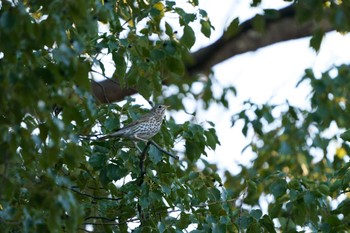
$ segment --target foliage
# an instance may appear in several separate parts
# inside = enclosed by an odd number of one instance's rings
[[[302,82],[308,81],[311,85],[313,91],[310,95],[310,109],[302,109],[292,106],[287,103],[282,106],[264,105],[260,106],[249,102],[245,104],[245,109],[233,117],[234,122],[241,120],[245,122],[243,129],[245,135],[254,132],[254,139],[250,146],[256,155],[252,166],[248,168],[242,167],[241,173],[235,177],[227,174],[226,187],[237,187],[242,181],[248,185],[247,195],[243,202],[252,207],[257,204],[262,194],[270,196],[271,200],[268,205],[268,214],[271,219],[277,219],[280,224],[280,230],[287,232],[293,232],[298,231],[298,226],[316,232],[348,232],[350,219],[348,191],[349,193],[350,162],[344,162],[350,153],[349,140],[344,130],[350,127],[348,119],[349,107],[350,70],[348,65],[341,65],[325,73],[320,77],[316,77],[311,70],[307,70]],[[242,188],[235,192],[236,197],[246,190]],[[279,112],[280,117],[274,116]],[[247,227],[251,226],[251,222]]]
[[[207,109],[213,102],[228,107],[227,94],[236,92],[234,87],[224,88],[220,97],[212,94],[213,75],[200,80],[186,77],[186,62],[190,62],[190,50],[197,38],[192,25],[198,25],[205,36],[209,37],[213,28],[205,11],[198,8],[198,0],[189,1],[186,9],[173,1],[112,1],[108,0],[43,1],[28,0],[24,1],[1,1],[0,6],[0,131],[0,232],[124,232],[132,229],[136,232],[179,232],[190,230],[197,232],[274,232],[278,231],[295,232],[301,228],[324,232],[347,231],[349,222],[349,163],[343,162],[349,152],[347,128],[348,100],[349,66],[340,66],[317,78],[309,69],[304,78],[313,88],[310,109],[300,109],[286,104],[281,112],[281,106],[259,105],[246,101],[246,108],[234,117],[234,121],[241,120],[245,122],[244,135],[254,132],[255,137],[250,146],[257,156],[251,167],[242,167],[242,171],[236,177],[226,172],[222,183],[216,166],[207,162],[203,157],[208,149],[214,150],[219,143],[213,122],[198,124],[189,121],[178,125],[172,116],[163,124],[161,132],[153,139],[167,150],[180,155],[181,161],[171,159],[152,146],[139,142],[137,147],[146,148],[141,154],[132,142],[125,140],[98,141],[82,139],[79,135],[88,135],[97,132],[108,133],[139,117],[145,110],[130,97],[123,103],[98,106],[90,92],[91,75],[99,74],[126,87],[135,88],[145,99],[172,105],[173,110],[183,109],[182,100],[187,97],[202,101]],[[301,22],[318,21],[325,14],[338,31],[349,32],[349,4],[345,1],[330,1],[325,4],[313,0],[303,4],[299,0],[295,4]],[[265,17],[278,17],[273,10],[266,10],[264,15],[258,15],[254,23],[255,30],[263,34]],[[321,46],[323,31],[316,31],[310,45],[316,49]],[[230,37],[239,32],[239,22],[236,18],[227,30]],[[114,73],[108,78],[105,57],[110,57]],[[269,201],[267,213],[258,203],[264,198]],[[183,143],[184,149],[175,152],[177,142]],[[334,157],[330,149],[333,145],[338,147]],[[334,133],[328,131],[334,124],[337,128]],[[199,92],[194,90],[199,83],[202,88]],[[275,111],[280,111],[281,115],[276,118]],[[262,1],[253,1],[252,5],[257,5]]]

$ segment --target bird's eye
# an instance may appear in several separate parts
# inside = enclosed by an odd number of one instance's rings
[[[158,106],[159,110],[161,107],[162,106]]]

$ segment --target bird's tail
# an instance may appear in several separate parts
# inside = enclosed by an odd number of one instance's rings
[[[111,138],[111,135],[107,135],[99,137],[96,139],[99,141],[103,141],[107,139]]]
[[[97,137],[98,142],[99,141],[102,141],[107,139],[116,138],[120,138],[123,133],[122,131],[118,131],[105,135],[99,135],[102,137]]]
[[[118,138],[124,133],[118,131],[108,134],[100,134],[84,135],[79,135],[79,138],[87,140],[95,140],[102,141],[112,138]]]
[[[94,135],[79,135],[77,136],[81,139],[88,140],[93,140],[99,137],[101,135],[96,134]]]

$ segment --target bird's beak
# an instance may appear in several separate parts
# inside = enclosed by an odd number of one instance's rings
[[[165,105],[165,108],[169,108],[171,106],[169,105]]]

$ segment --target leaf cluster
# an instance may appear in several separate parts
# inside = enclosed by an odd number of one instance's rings
[[[279,229],[286,232],[295,232],[300,227],[311,231],[330,232],[340,232],[348,230],[349,214],[346,209],[349,205],[349,163],[346,159],[350,153],[347,136],[347,132],[341,133],[350,127],[347,119],[349,114],[348,93],[350,74],[348,66],[342,65],[324,73],[321,77],[316,77],[311,70],[306,70],[305,75],[301,82],[309,82],[312,88],[310,96],[310,109],[305,110],[286,103],[282,106],[272,105],[258,105],[246,101],[245,109],[233,117],[233,122],[244,121],[242,132],[246,135],[254,135],[251,143],[248,147],[257,155],[251,167],[242,167],[240,174],[236,177],[226,174],[227,180],[225,184],[225,188],[236,187],[240,183],[245,183],[247,188],[246,195],[244,202],[250,206],[247,211],[258,203],[262,195],[267,196],[268,212],[268,217],[280,223]],[[235,192],[235,196],[241,195],[245,188],[241,188]],[[246,228],[252,227],[253,222],[246,223]]]

